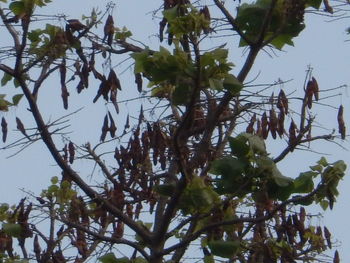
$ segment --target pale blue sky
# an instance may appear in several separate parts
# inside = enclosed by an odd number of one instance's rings
[[[279,78],[286,80],[293,79],[293,81],[285,87],[288,91],[301,90],[304,80],[306,67],[310,64],[314,69],[314,75],[317,79],[321,90],[334,88],[344,84],[350,84],[350,42],[345,42],[350,36],[345,34],[345,30],[350,21],[346,19],[330,23],[326,23],[330,18],[312,15],[306,17],[307,27],[295,41],[295,47],[286,47],[283,52],[277,52],[272,58],[262,52],[247,80],[253,79],[260,71],[258,82],[266,83],[275,81]],[[49,183],[49,178],[57,174],[58,170],[42,144],[38,143],[13,158],[5,159],[12,151],[0,152],[1,173],[0,196],[0,202],[16,203],[24,194],[18,190],[24,188],[37,193]],[[116,26],[126,26],[133,32],[134,38],[142,41],[146,44],[156,48],[158,44],[157,39],[153,35],[158,33],[158,20],[152,20],[150,12],[158,7],[158,1],[118,0],[114,14]],[[323,221],[329,227],[336,238],[341,241],[342,245],[339,249],[343,262],[350,261],[350,233],[347,227],[350,215],[349,208],[349,195],[350,179],[346,177],[340,188],[340,196],[332,212],[326,212]],[[96,137],[95,131],[99,132],[101,123],[84,123],[95,115],[96,119],[100,120],[106,110],[102,103],[98,105],[89,105],[84,99],[91,101],[91,94],[95,94],[95,90],[89,89],[92,93],[79,96],[79,101],[70,107],[70,112],[82,106],[87,105],[83,112],[79,113],[73,118],[71,131],[76,127],[85,127],[85,132],[89,138]],[[88,14],[92,7],[98,6],[102,11],[107,1],[85,0],[53,0],[53,4],[44,12],[52,14],[66,13],[72,16],[69,18],[80,18],[83,13]],[[297,153],[287,158],[281,164],[281,170],[288,176],[296,176],[301,172],[308,169],[308,165],[313,165],[322,155],[302,152],[302,154]],[[47,87],[42,97],[43,109],[47,109],[44,116],[48,117],[60,116],[61,112],[51,111],[55,107],[62,107],[59,98],[59,89],[55,81],[51,81],[53,87]],[[333,144],[320,142],[312,147],[315,151],[332,154],[326,158],[332,161],[343,159],[350,165],[350,153]],[[336,117],[337,111],[329,109],[317,111],[316,107],[317,114],[326,126],[337,128]],[[12,110],[5,114],[6,119],[12,120],[12,129],[15,129],[14,118],[18,115],[24,122],[31,123],[23,104],[19,109]],[[236,65],[235,71],[239,70],[242,64],[242,50],[236,48],[236,44],[231,44],[232,39],[228,39],[228,47],[232,48],[230,53],[233,61]],[[350,91],[343,89],[343,95],[332,100],[332,104],[337,106],[341,103],[345,106],[345,120],[349,120],[350,112],[348,108]],[[138,107],[129,102],[128,107],[130,112],[136,114]],[[278,146],[272,142],[269,149],[273,153]],[[123,71],[130,62],[126,62],[125,66],[116,68],[119,73]],[[349,141],[343,141],[342,146],[349,148]],[[77,135],[72,133],[72,139],[82,139]],[[128,77],[126,73],[122,77],[124,84]],[[129,88],[134,90],[135,88],[132,80]],[[92,171],[84,167],[83,172]],[[8,136],[11,140],[11,131]],[[208,5],[211,1],[207,0]]]

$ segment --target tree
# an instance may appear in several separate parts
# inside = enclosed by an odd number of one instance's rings
[[[93,11],[82,20],[68,19],[64,16],[50,17],[46,25],[37,22],[41,10],[50,6],[50,0],[1,0],[0,14],[5,31],[13,40],[10,50],[5,44],[1,50],[4,57],[0,65],[3,86],[12,84],[21,91],[8,100],[5,94],[0,96],[0,109],[5,112],[28,103],[28,113],[34,118],[35,128],[29,128],[16,116],[16,127],[24,136],[6,146],[22,149],[37,141],[43,142],[61,171],[41,193],[21,200],[16,206],[10,207],[4,203],[0,208],[2,227],[0,234],[1,262],[26,262],[33,259],[39,262],[84,262],[90,259],[105,263],[124,262],[181,262],[201,259],[205,262],[225,261],[232,262],[306,262],[332,260],[325,252],[332,247],[331,234],[327,228],[311,224],[312,215],[307,213],[306,207],[316,203],[325,209],[332,209],[338,195],[337,185],[344,175],[346,166],[343,161],[329,162],[323,157],[306,172],[300,171],[292,179],[283,175],[278,168],[279,161],[316,141],[329,141],[346,138],[342,106],[338,107],[338,133],[325,134],[314,125],[317,117],[310,112],[311,107],[320,107],[318,83],[311,69],[307,72],[303,94],[297,98],[302,104],[291,103],[292,95],[280,88],[278,94],[271,93],[270,88],[282,82],[269,84],[247,83],[246,79],[260,51],[272,52],[293,44],[293,40],[305,28],[304,11],[325,8],[325,12],[333,13],[328,1],[300,0],[257,0],[251,3],[227,3],[217,0],[205,4],[201,1],[177,0],[159,1],[160,9],[154,12],[159,21],[159,42],[168,42],[153,50],[133,40],[129,30],[114,23],[111,3],[104,12]],[[98,144],[73,141],[65,131],[68,119],[73,117],[70,108],[70,99],[93,89],[97,82],[98,89],[86,104],[97,103],[106,108]],[[118,99],[125,90],[113,66],[127,55],[133,59],[134,85],[139,93],[137,97],[148,98],[141,104],[138,116],[127,114],[123,131],[115,120],[125,104]],[[44,85],[58,71],[60,78],[59,84],[63,108],[69,113],[53,121],[46,119],[40,105]],[[234,65],[228,55],[233,46],[226,43],[229,39],[224,35],[226,31],[239,41],[239,48],[246,49],[245,61],[236,75],[232,73]],[[101,171],[93,183],[77,170],[88,159]],[[274,157],[269,154],[265,140],[279,140],[280,154]],[[4,115],[1,121],[3,141],[7,140],[8,124]],[[332,262],[339,262],[339,256],[336,250]],[[193,250],[197,254],[190,259],[186,258]],[[76,134],[84,136],[83,131],[75,130]],[[101,22],[103,31],[97,31]],[[217,38],[214,45],[210,38]]]

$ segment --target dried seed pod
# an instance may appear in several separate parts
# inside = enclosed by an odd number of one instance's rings
[[[280,111],[278,115],[277,126],[277,133],[278,133],[280,137],[282,137],[284,133],[284,124],[285,116],[283,111]]]
[[[333,263],[340,263],[340,259],[338,251],[336,250],[334,254],[333,261]]]
[[[268,121],[267,117],[266,112],[264,112],[261,118],[261,125],[262,135],[263,139],[266,139],[268,136],[269,128]]]
[[[66,109],[67,111],[68,107],[68,96],[70,95],[65,85],[64,84],[61,88],[61,95],[63,103],[64,109]]]
[[[254,125],[256,121],[256,115],[255,112],[251,119],[246,129],[246,132],[252,134],[254,133]]]
[[[338,110],[337,121],[338,119],[338,130],[341,136],[341,140],[342,139],[344,140],[346,136],[346,129],[344,120],[343,115],[343,105],[340,105],[340,106]]]
[[[320,100],[319,99],[319,87],[317,82],[315,78],[313,77],[312,76],[313,88],[313,94],[316,101]]]
[[[314,91],[314,83],[310,80],[309,80],[306,87],[305,94],[305,99],[304,97],[305,102],[310,110],[312,107],[312,102]]]
[[[1,125],[2,129],[2,140],[5,144],[6,141],[8,129],[8,126],[6,121],[4,117],[2,117]]]
[[[110,93],[110,99],[113,104],[117,114],[119,114],[119,107],[117,101],[117,90],[113,89],[112,89]]]
[[[108,15],[106,22],[104,26],[104,35],[103,42],[107,40],[107,44],[110,45],[112,44],[114,31],[115,31],[114,25],[114,21],[112,16],[110,15]]]
[[[286,114],[288,114],[288,99],[285,94],[283,90],[280,90],[280,92],[278,96],[278,99],[281,103],[283,106],[285,115]]]
[[[94,103],[98,100],[101,95],[103,95],[104,98],[107,102],[108,100],[108,94],[110,90],[110,86],[108,84],[107,79],[106,81],[105,77],[103,81],[101,81],[99,88],[95,97],[93,100],[93,104]]]
[[[68,145],[69,161],[70,164],[72,164],[74,160],[75,156],[75,148],[74,144],[70,141]]]
[[[108,114],[110,122],[109,131],[112,138],[116,137],[115,136],[115,135],[117,128],[110,112],[108,110]]]
[[[27,134],[23,124],[21,120],[17,117],[16,118],[17,129],[25,136],[29,139],[29,136]]]
[[[66,143],[63,149],[62,148],[63,154],[62,158],[66,161],[68,161],[68,148]]]
[[[132,204],[127,204],[126,209],[126,213],[131,219],[133,216],[133,208]]]
[[[116,228],[114,230],[113,237],[118,238],[122,238],[124,234],[124,223],[122,221],[118,220]]]
[[[324,227],[324,236],[327,242],[327,247],[328,245],[329,249],[332,249],[331,234],[327,227]]]
[[[289,129],[289,144],[291,147],[291,151],[293,151],[295,146],[296,146],[297,141],[296,140],[296,125],[293,120],[294,119],[292,119]]]
[[[112,69],[111,68],[108,78],[107,82],[108,80],[110,87],[112,90],[116,89],[121,90],[121,87],[120,82],[114,70]]]
[[[33,248],[35,254],[40,256],[41,250],[41,249],[38,239],[38,235],[35,235],[33,243],[34,250]]]
[[[109,130],[108,123],[108,116],[106,113],[106,117],[105,115],[103,124],[102,128],[102,131],[100,139],[100,141],[104,142],[105,139],[108,131]]]
[[[81,76],[80,74],[81,80],[82,81],[85,88],[88,88],[89,84],[89,67],[88,63],[84,63],[81,70]]]
[[[305,221],[306,216],[306,212],[304,207],[300,207],[300,213],[299,214],[300,222],[304,223]]]
[[[62,62],[59,67],[60,76],[60,80],[61,86],[65,86],[66,76],[66,61],[63,57]]]
[[[270,110],[269,123],[269,127],[271,134],[274,140],[275,138],[276,140],[276,134],[278,127],[278,121],[276,115],[276,114],[273,108]]]
[[[203,26],[203,31],[205,34],[209,34],[210,32],[210,24],[211,18],[209,9],[206,5],[201,9],[200,10],[200,14],[202,14],[207,21],[208,23],[207,25]]]
[[[262,137],[262,133],[261,122],[258,118],[256,128],[256,134],[261,137]]]
[[[167,23],[167,19],[165,18],[163,18],[159,24],[159,38],[161,43],[164,39],[163,35],[165,27]]]
[[[142,77],[140,73],[136,73],[135,76],[135,84],[136,82],[138,92],[141,93],[142,89]]]

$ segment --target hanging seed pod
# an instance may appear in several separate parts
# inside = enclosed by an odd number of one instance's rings
[[[209,34],[210,32],[210,26],[211,18],[209,10],[209,9],[206,5],[201,9],[200,10],[200,14],[202,14],[207,22],[208,24],[203,26],[203,31],[205,34]]]
[[[135,76],[135,84],[136,82],[138,92],[141,93],[142,89],[142,78],[141,73],[136,73]]]
[[[33,248],[35,249],[33,249],[36,256],[36,258],[38,261],[39,263],[40,261],[40,257],[41,259],[40,255],[42,250],[41,249],[38,239],[38,235],[35,235],[33,243]]]
[[[114,70],[112,69],[111,68],[108,78],[107,82],[108,80],[110,87],[112,90],[116,89],[121,90],[121,85],[119,80]]]
[[[300,222],[304,223],[306,218],[306,212],[304,207],[300,207],[300,211],[299,216]]]
[[[105,77],[103,81],[101,81],[99,88],[95,97],[93,100],[93,104],[94,103],[98,100],[101,95],[103,95],[104,98],[107,102],[108,100],[108,94],[110,90],[110,86],[108,84],[107,79],[106,81]]]
[[[251,119],[246,129],[246,132],[252,134],[254,133],[254,125],[256,121],[256,115],[255,112]]]
[[[135,211],[135,219],[138,219],[143,206],[142,205],[140,202],[138,203],[137,203]]]
[[[288,112],[288,99],[285,94],[283,90],[280,90],[280,92],[278,96],[278,101],[280,101],[280,102],[283,106],[284,112],[287,116]]]
[[[342,139],[344,140],[346,136],[346,129],[344,120],[343,115],[343,105],[341,105],[338,110],[337,121],[338,119],[338,130],[341,136],[341,140]]]
[[[163,35],[165,27],[167,23],[167,19],[165,18],[163,18],[159,24],[159,38],[161,43],[164,39],[164,36]]]
[[[291,151],[293,151],[296,143],[297,142],[296,139],[296,125],[292,119],[289,129],[289,144],[291,147]]]
[[[128,203],[130,204],[127,204],[126,209],[126,213],[131,219],[133,216],[133,208],[132,204]]]
[[[108,110],[108,114],[110,122],[109,131],[112,138],[116,137],[115,136],[115,135],[117,128],[110,112]]]
[[[336,250],[334,254],[333,261],[333,263],[340,263],[340,259],[338,251]]]
[[[331,234],[327,227],[324,227],[324,236],[327,242],[327,247],[328,245],[329,249],[332,249]]]
[[[5,144],[6,141],[8,129],[8,126],[6,121],[4,117],[2,117],[1,125],[2,131],[2,140]]]
[[[284,124],[285,116],[283,111],[280,111],[278,116],[277,125],[277,133],[278,133],[280,137],[282,137],[284,133]]]
[[[114,230],[113,237],[118,238],[122,238],[124,234],[124,223],[122,221],[118,220],[116,228]]]
[[[70,141],[68,145],[69,161],[70,164],[72,164],[74,160],[75,156],[75,149],[74,144]]]
[[[103,42],[105,42],[107,38],[107,44],[111,46],[113,39],[113,35],[115,30],[114,25],[114,21],[112,16],[110,15],[108,15],[106,22],[104,26],[104,35]]]
[[[313,94],[316,101],[320,100],[319,99],[319,87],[317,82],[315,78],[313,77],[312,76],[313,90]]]
[[[68,96],[70,95],[65,85],[64,84],[61,88],[61,95],[63,103],[64,109],[66,109],[67,111],[68,107]]]
[[[62,150],[63,151],[63,155],[62,158],[65,159],[63,160],[67,162],[68,160],[68,148],[66,143]]]
[[[256,128],[256,134],[261,137],[262,137],[262,133],[261,122],[258,118]]]
[[[100,141],[104,142],[105,139],[108,131],[109,130],[108,123],[108,116],[106,113],[106,117],[105,115],[103,124],[102,128],[102,131],[100,139]]]
[[[16,120],[17,128],[22,134],[28,138],[30,137],[27,135],[27,134],[23,124],[21,120],[17,117],[16,116]]]
[[[310,110],[312,107],[312,102],[314,90],[314,84],[311,80],[309,81],[308,81],[305,92],[306,93],[305,96],[304,100],[306,100],[305,102]]]
[[[264,112],[261,118],[261,125],[262,135],[263,139],[266,139],[268,136],[269,129],[268,131],[269,126],[267,117],[266,112]]]
[[[89,67],[88,63],[84,63],[81,70],[81,81],[82,81],[85,88],[88,88],[89,84]]]
[[[144,119],[143,106],[142,104],[141,106],[139,116],[138,123],[141,124]]]
[[[59,68],[60,76],[60,80],[61,86],[65,86],[66,76],[66,60],[63,58]]]
[[[110,93],[110,99],[113,104],[117,114],[119,114],[119,107],[117,101],[117,91],[116,89],[112,89]]]
[[[273,108],[270,110],[269,123],[269,127],[271,134],[274,140],[275,138],[276,140],[276,134],[278,127],[278,121],[276,115],[276,114]]]

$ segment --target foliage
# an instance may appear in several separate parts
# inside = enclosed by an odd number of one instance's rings
[[[255,90],[246,83],[246,78],[252,68],[259,53],[266,48],[281,50],[286,45],[293,45],[293,41],[306,26],[304,19],[305,11],[321,9],[321,0],[257,0],[253,2],[235,3],[238,12],[231,12],[222,1],[214,0],[207,6],[204,1],[172,0],[160,1],[159,42],[168,41],[155,49],[141,46],[131,39],[132,33],[125,27],[114,24],[113,7],[110,3],[104,13],[95,9],[81,21],[64,16],[52,17],[46,23],[34,23],[43,8],[49,8],[51,0],[27,0],[11,1],[1,0],[0,15],[4,29],[13,39],[12,50],[0,65],[2,86],[12,85],[18,90],[9,102],[6,98],[9,94],[0,94],[0,112],[13,111],[15,106],[24,107],[21,101],[26,100],[36,128],[28,129],[17,115],[16,128],[24,137],[3,148],[26,147],[37,141],[43,142],[62,173],[51,178],[51,183],[39,196],[31,195],[11,207],[5,203],[0,206],[0,262],[84,262],[90,260],[105,263],[132,262],[185,262],[193,249],[192,243],[199,245],[202,256],[196,249],[196,256],[206,262],[218,262],[226,258],[230,262],[309,262],[321,260],[334,243],[328,228],[312,224],[312,215],[307,213],[306,208],[316,203],[325,210],[333,207],[338,195],[338,184],[345,174],[346,164],[342,161],[329,162],[323,157],[307,171],[298,171],[292,178],[282,175],[278,163],[290,154],[298,154],[298,149],[315,141],[345,139],[346,131],[342,105],[337,114],[339,136],[334,133],[325,134],[315,127],[316,116],[310,110],[318,104],[320,89],[312,70],[308,70],[300,107],[294,104],[284,90],[270,96],[268,86]],[[59,76],[60,93],[64,110],[69,111],[74,98],[97,84],[98,89],[87,105],[95,103],[105,107],[106,114],[100,118],[102,125],[98,143],[90,142],[85,144],[81,129],[73,132],[81,137],[75,140],[64,132],[69,114],[53,121],[45,120],[39,98],[44,84],[57,72]],[[139,98],[147,97],[140,107],[138,116],[129,111],[123,131],[115,120],[125,107],[119,98],[121,92],[128,94],[114,67],[115,62],[126,54],[133,59],[133,73]],[[227,48],[220,28],[232,31],[239,40],[239,46],[248,49],[245,61],[238,74],[233,74],[234,65],[229,55],[233,47]],[[88,159],[101,171],[92,184],[79,170]],[[280,153],[273,158],[265,144],[271,139],[279,140]],[[1,125],[4,144],[8,139],[8,123],[3,113]],[[220,11],[218,18],[212,19],[210,14],[214,9]],[[218,37],[219,43],[215,46],[207,39]],[[339,255],[336,250],[333,262],[339,262]],[[326,11],[331,12],[328,1],[324,1]],[[14,240],[18,240],[18,247],[13,247]],[[103,32],[97,29],[102,22]]]

